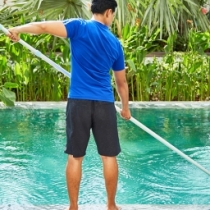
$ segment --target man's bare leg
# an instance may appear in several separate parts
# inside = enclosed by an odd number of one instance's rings
[[[79,190],[82,173],[82,163],[83,157],[75,158],[71,155],[69,155],[66,167],[66,176],[67,186],[70,203],[70,205],[69,210],[78,210],[78,202]]]
[[[120,209],[116,206],[115,199],[117,189],[118,175],[118,165],[116,157],[109,157],[101,156],[103,164],[103,169],[105,181],[105,183],[107,194],[107,210],[118,210]]]

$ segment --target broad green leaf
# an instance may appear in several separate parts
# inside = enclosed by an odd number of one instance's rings
[[[128,65],[130,66],[132,70],[136,72],[137,71],[135,65],[135,63],[131,60],[127,60]]]
[[[3,93],[5,97],[12,101],[15,101],[16,100],[16,96],[15,93],[3,87],[2,89],[2,93]]]
[[[15,98],[15,93],[12,92],[4,88],[2,88],[2,91],[0,93],[0,100],[7,106],[14,106],[15,99],[16,97]]]
[[[17,88],[20,86],[16,83],[8,82],[5,82],[4,85],[5,88]]]

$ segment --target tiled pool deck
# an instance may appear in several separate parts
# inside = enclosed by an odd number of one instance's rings
[[[121,206],[121,210],[210,210],[210,205],[208,206],[195,206],[191,205],[187,206],[188,205],[183,206],[177,205],[178,206],[166,205],[119,205],[120,208]],[[87,206],[80,206],[82,207],[78,210],[106,210],[106,206],[104,205],[98,206],[91,205]]]
[[[120,208],[121,206],[121,210],[210,210],[210,205],[119,205]],[[37,207],[31,206],[0,206],[0,210],[66,210],[67,206],[35,206]],[[80,205],[79,208],[79,210],[106,210],[106,206],[104,205]]]
[[[119,205],[121,208],[121,210],[210,210],[210,205],[208,206],[195,206],[191,205],[187,206],[181,206],[163,205]],[[106,206],[96,206],[92,205],[94,206],[80,206],[82,207],[78,210],[106,210]]]

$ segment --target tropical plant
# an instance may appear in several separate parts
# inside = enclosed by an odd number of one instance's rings
[[[149,32],[151,33],[160,27],[160,38],[173,34],[177,31],[182,35],[187,36],[189,30],[192,26],[198,30],[204,31],[209,30],[209,22],[207,16],[200,11],[202,7],[208,0],[135,0],[117,0],[118,4],[118,8],[116,16],[116,22],[119,38],[121,35],[121,29],[128,23],[132,25],[141,24],[142,26],[147,25]],[[73,0],[69,1],[63,0],[58,1],[50,0],[31,0],[27,1],[21,0],[11,0],[13,5],[12,7],[5,7],[1,12],[1,17],[0,19],[2,23],[8,22],[8,18],[13,25],[18,23],[18,19],[19,15],[25,14],[24,17],[26,21],[31,21],[35,17],[42,20],[57,19],[61,19],[75,17],[83,17],[85,18],[90,17],[90,12],[88,8],[88,1],[84,0]]]
[[[0,100],[7,106],[14,106],[14,103],[16,99],[16,96],[14,92],[7,89],[11,89],[11,88],[13,89],[18,87],[18,85],[14,83],[7,82],[5,83],[3,84],[5,85],[0,85]]]
[[[65,100],[65,95],[67,95],[69,80],[63,74],[56,71],[48,64],[34,55],[29,52],[28,50],[18,43],[14,44],[15,43],[10,42],[9,38],[5,36],[0,36],[0,43],[3,42],[4,44],[1,51],[0,58],[0,89],[2,90],[0,94],[3,95],[0,99],[4,102],[7,95],[11,98],[6,89],[10,90],[14,92],[18,101],[34,101],[32,100],[41,101],[52,100],[54,101]],[[66,48],[65,45],[57,43],[52,51],[48,51],[49,47],[49,43],[53,42],[53,36],[47,35],[49,36],[43,35],[41,37],[35,36],[26,35],[22,35],[22,38],[27,41],[28,44],[33,44],[35,48],[45,54],[51,59],[58,63],[65,69],[69,71],[70,56],[69,55],[69,48]]]
[[[167,40],[162,41],[165,54],[164,58],[150,58],[146,57],[147,52],[153,51],[160,48],[159,42],[156,41],[160,31],[158,30],[150,36],[148,36],[148,31],[147,27],[133,27],[126,25],[123,29],[123,34],[121,41],[124,48],[127,72],[127,77],[129,85],[130,95],[130,100],[134,101],[157,100],[163,101],[182,100],[208,100],[210,95],[209,80],[210,72],[209,70],[210,58],[202,53],[209,47],[210,36],[208,32],[197,32],[193,30],[190,33],[187,45],[188,52],[177,53],[173,51],[175,41],[177,37],[176,33],[169,36]]]
[[[200,55],[197,50],[198,41],[194,38],[189,41],[189,46],[193,46],[189,52],[181,53],[176,53],[172,51],[173,45],[171,44],[174,37],[167,39],[164,43],[167,54],[161,59],[156,58],[150,59],[146,58],[144,53],[157,47],[156,38],[160,32],[155,33],[152,37],[145,36],[148,33],[146,27],[141,29],[129,26],[126,26],[123,30],[123,36],[126,40],[121,40],[125,50],[126,65],[130,96],[130,100],[135,101],[146,101],[150,100],[169,101],[177,100],[182,101],[209,100],[210,94],[210,59],[208,56]],[[37,58],[26,49],[18,44],[11,44],[8,37],[0,36],[5,45],[2,47],[0,57],[0,99],[9,105],[16,95],[17,101],[56,101],[65,100],[68,90],[69,80],[60,73],[59,73],[42,60]],[[64,68],[69,72],[69,52],[64,45],[56,45],[55,52],[47,52],[48,44],[53,37],[47,36],[43,42],[39,42],[39,38],[35,36],[24,35],[24,38],[29,44],[36,43],[38,49]],[[15,95],[11,95],[7,90],[14,91]],[[193,37],[200,37],[200,35],[193,34]],[[201,47],[206,48],[206,44],[202,44]],[[116,93],[114,98],[118,100]],[[40,40],[44,40],[42,36]],[[60,51],[59,55],[56,51]]]
[[[20,24],[18,19],[14,17],[18,17],[23,16],[26,22],[30,22],[35,19],[42,20],[62,19],[66,18],[77,17],[85,17],[89,16],[89,10],[87,9],[87,5],[86,1],[82,0],[73,0],[69,1],[63,0],[56,1],[52,0],[31,0],[27,1],[21,0],[11,0],[11,2],[12,6],[5,6],[0,12],[8,18],[4,21],[6,21],[11,18],[15,18],[14,19],[11,25],[13,25]],[[2,24],[6,23],[2,20]]]
[[[199,31],[209,31],[209,21],[206,14],[202,14],[202,5],[207,4],[207,0],[151,0],[136,0],[138,1],[131,0],[127,0],[123,1],[117,0],[119,5],[115,21],[117,24],[119,38],[122,36],[122,29],[126,24],[130,24],[132,26],[147,26],[149,34],[151,34],[160,29],[159,39],[166,38],[174,33],[178,33],[177,37],[187,38],[189,30],[193,29]]]
[[[160,30],[160,38],[173,34],[178,31],[182,36],[187,36],[189,31],[192,27],[192,22],[195,29],[203,31],[209,30],[209,22],[207,17],[201,12],[201,8],[205,1],[193,0],[147,0],[141,1],[143,0],[136,0],[136,7],[132,7],[133,12],[140,20],[142,26],[147,25],[150,33],[151,33],[159,28]]]
[[[200,54],[204,54],[205,51],[210,49],[210,32],[206,31],[207,32],[197,32],[193,29],[189,31],[187,47],[188,52],[189,51],[198,52]]]

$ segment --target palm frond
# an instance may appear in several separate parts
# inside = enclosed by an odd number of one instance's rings
[[[56,1],[52,0],[31,0],[27,1],[21,0],[11,0],[12,3],[12,7],[7,7],[7,12],[0,11],[7,16],[3,20],[12,19],[14,24],[17,20],[17,24],[20,24],[17,19],[13,19],[14,17],[23,16],[27,22],[30,22],[35,19],[42,20],[50,20],[63,19],[75,17],[89,18],[90,17],[90,13],[87,8],[87,2],[84,0],[73,0],[69,1],[63,0]],[[3,23],[7,23],[4,20]]]
[[[199,0],[151,0],[148,4],[143,17],[142,25],[147,25],[151,34],[154,29],[160,28],[161,30],[160,37],[162,38],[164,31],[170,35],[174,33],[174,32],[178,32],[186,35],[189,30],[192,26],[187,23],[187,20],[193,20],[195,24],[194,23],[194,27],[199,30],[204,31],[209,30],[209,22],[206,16],[201,13],[200,8],[201,6]]]

